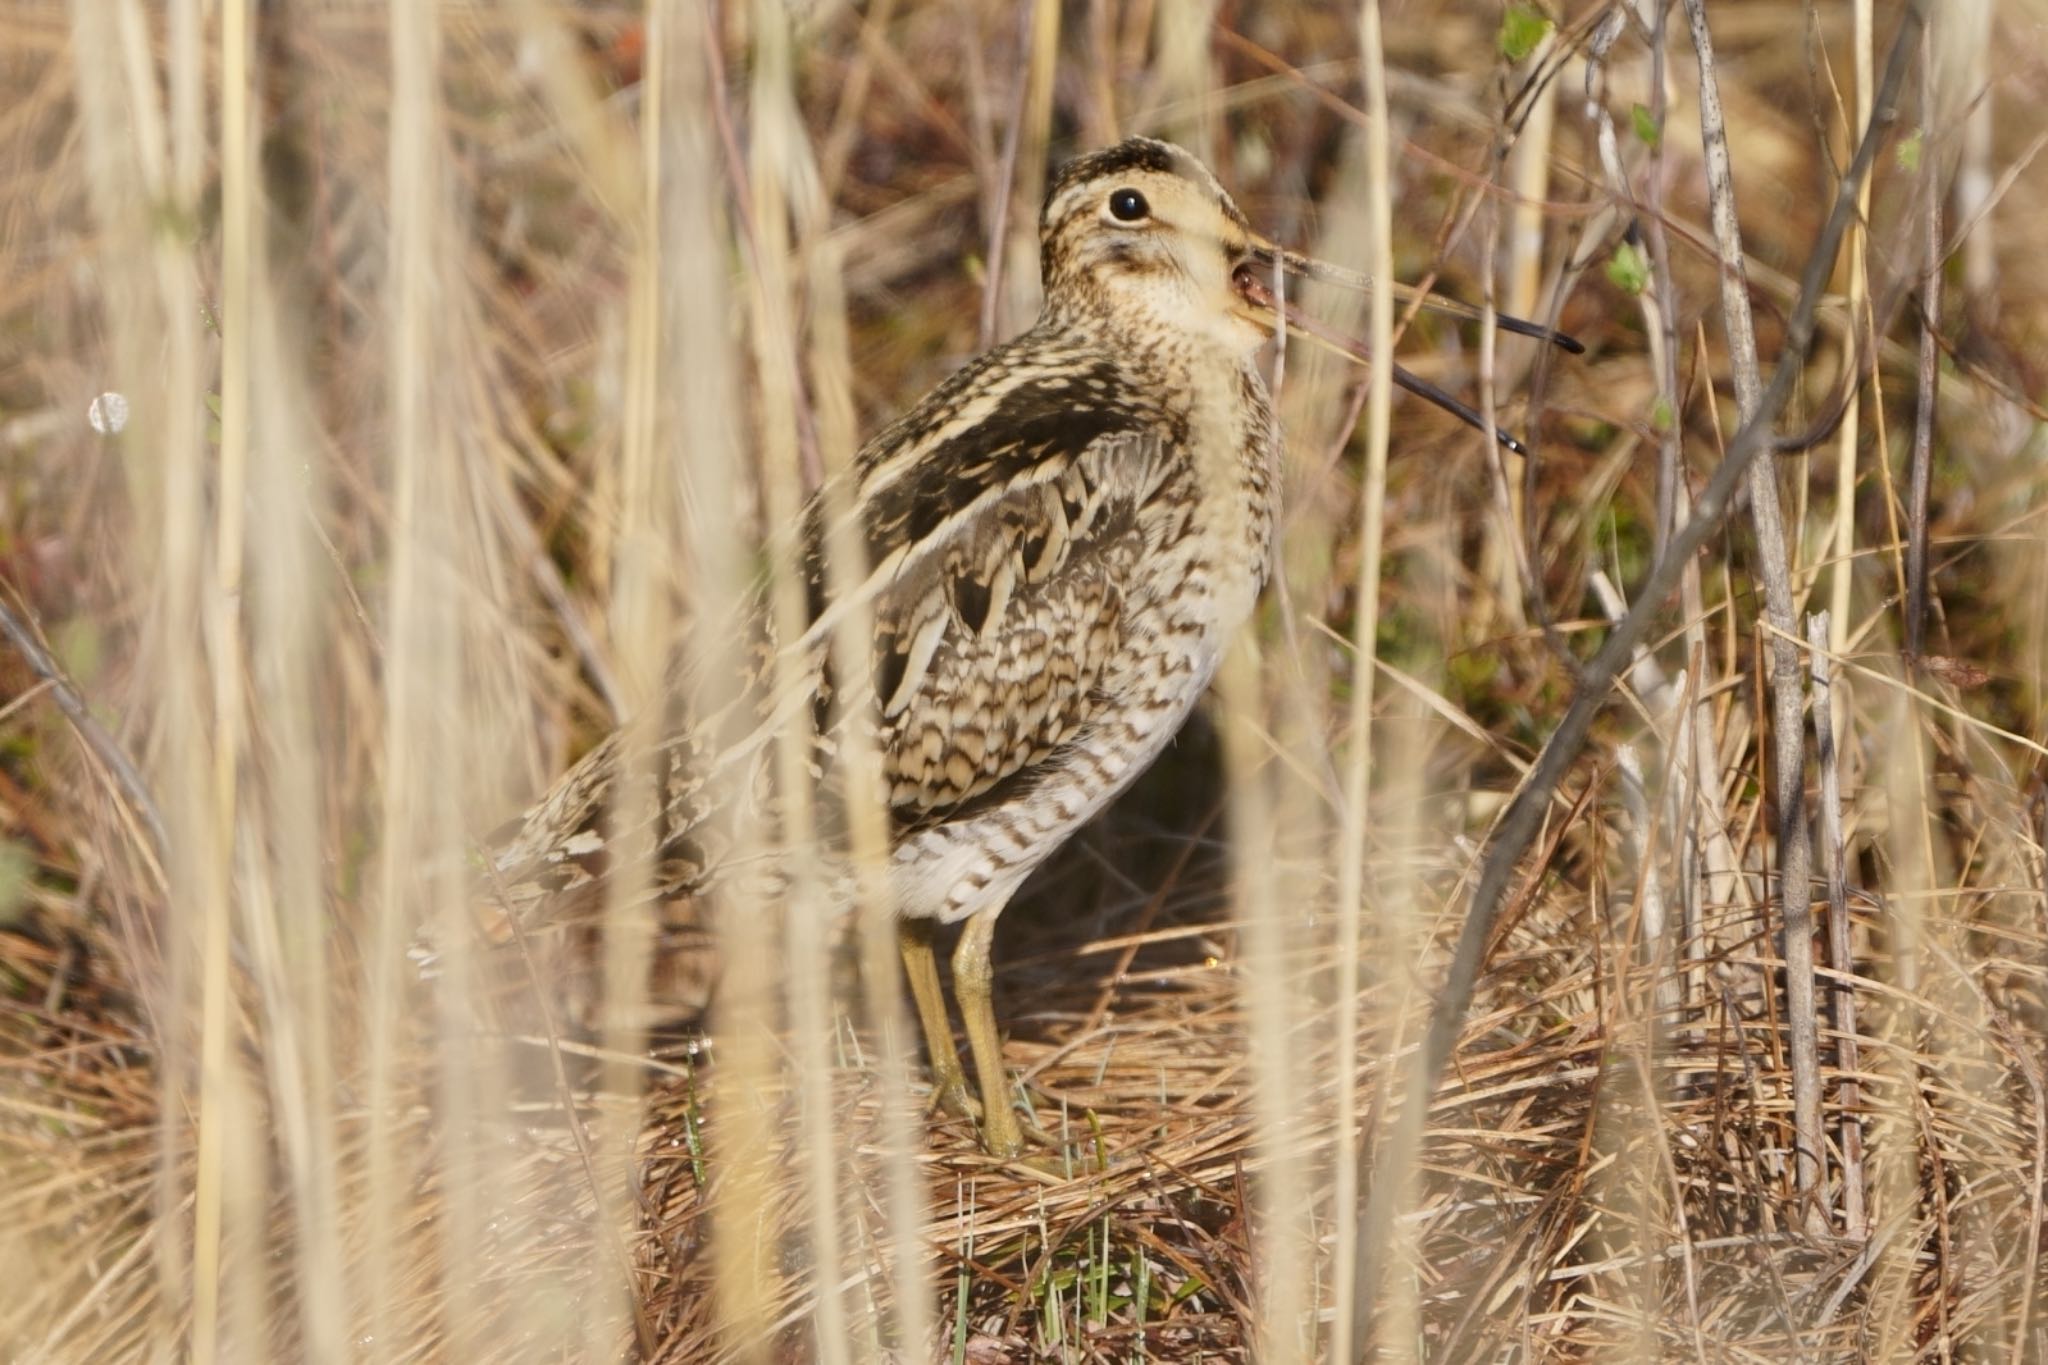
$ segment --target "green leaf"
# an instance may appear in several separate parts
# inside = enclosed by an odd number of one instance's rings
[[[105,663],[107,640],[102,624],[88,615],[81,614],[55,625],[50,632],[52,649],[61,664],[72,679],[81,685],[90,685],[98,676]]]
[[[13,925],[26,902],[34,871],[34,861],[27,848],[8,840],[0,840],[0,925]]]
[[[1647,255],[1643,248],[1631,242],[1623,241],[1617,247],[1606,267],[1607,278],[1618,288],[1633,297],[1640,295],[1647,286],[1650,278],[1650,267]]]
[[[1641,103],[1637,103],[1632,106],[1631,118],[1634,131],[1639,140],[1654,150],[1659,144],[1661,136],[1661,129],[1648,107]]]
[[[1912,134],[1900,141],[1895,150],[1896,163],[1900,170],[1909,173],[1917,172],[1921,164],[1924,139],[1924,132],[1916,129]]]
[[[1670,431],[1674,423],[1674,414],[1669,399],[1662,395],[1658,395],[1653,403],[1650,414],[1652,428],[1660,433]]]
[[[1506,7],[1499,35],[1499,50],[1511,61],[1520,61],[1529,56],[1554,27],[1551,20],[1532,4],[1512,3]]]

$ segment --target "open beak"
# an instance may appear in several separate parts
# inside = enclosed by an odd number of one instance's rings
[[[1232,280],[1237,292],[1255,315],[1277,319],[1327,348],[1365,364],[1372,360],[1366,346],[1277,298],[1269,283],[1277,270],[1308,278],[1323,280],[1369,293],[1375,284],[1371,277],[1298,254],[1253,234],[1246,256],[1234,268]],[[1528,451],[1519,439],[1500,428],[1489,428],[1480,413],[1436,385],[1394,363],[1392,373],[1393,382],[1440,407],[1476,429],[1488,432],[1504,448],[1522,455]],[[1417,303],[1426,310],[1468,320],[1482,320],[1485,311],[1472,305],[1395,282],[1392,287],[1393,298],[1404,303]],[[1584,353],[1583,344],[1567,334],[1509,315],[1495,314],[1496,323],[1503,331],[1544,340],[1572,354]]]

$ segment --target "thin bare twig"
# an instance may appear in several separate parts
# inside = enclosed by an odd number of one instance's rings
[[[1540,828],[1553,791],[1577,757],[1615,681],[1678,582],[1684,564],[1718,531],[1733,508],[1738,484],[1772,444],[1771,426],[1797,385],[1816,330],[1817,313],[1841,242],[1855,211],[1855,190],[1874,163],[1877,146],[1896,118],[1895,103],[1907,60],[1926,20],[1918,3],[1907,8],[1887,60],[1876,116],[1863,139],[1802,275],[1796,305],[1788,321],[1784,351],[1752,417],[1730,439],[1723,461],[1705,485],[1691,520],[1677,533],[1637,594],[1635,604],[1582,673],[1574,700],[1504,814],[1480,869],[1471,904],[1426,1036],[1409,1073],[1404,1102],[1389,1142],[1397,1166],[1408,1163],[1419,1145],[1430,1100],[1457,1038],[1506,890],[1519,861]],[[1396,1210],[1397,1189],[1375,1180],[1361,1211],[1360,1254],[1354,1314],[1374,1303]],[[1355,1356],[1365,1360],[1373,1348],[1360,1321]]]
[[[1812,716],[1820,781],[1821,848],[1829,903],[1828,950],[1834,977],[1829,996],[1835,1031],[1840,1124],[1837,1142],[1841,1156],[1843,1228],[1853,1238],[1868,1234],[1858,1082],[1857,1000],[1852,983],[1854,968],[1847,907],[1845,858],[1838,757],[1833,722],[1833,695],[1829,612],[1821,611],[1806,618],[1812,681]]]
[[[147,784],[118,742],[98,723],[71,682],[26,624],[4,600],[0,600],[0,628],[34,674],[45,684],[59,708],[115,782],[145,828],[153,844],[152,852],[160,866],[166,855],[167,841],[161,816]]]
[[[1811,1200],[1821,1188],[1823,1152],[1811,920],[1810,846],[1804,815],[1803,691],[1794,632],[1798,627],[1774,463],[1757,460],[1748,470],[1748,491],[1768,620],[1773,628],[1771,692],[1771,783],[1777,818],[1776,832],[1796,1146],[1795,1181],[1802,1200]],[[1700,68],[1700,115],[1713,233],[1720,257],[1721,303],[1740,420],[1745,426],[1755,420],[1763,386],[1748,296],[1747,272],[1734,196],[1731,158],[1704,0],[1683,0]],[[1806,1214],[1808,1227],[1819,1230],[1811,1204]]]
[[[1652,272],[1650,288],[1639,295],[1658,400],[1666,420],[1657,425],[1658,455],[1654,498],[1653,553],[1660,553],[1678,521],[1682,463],[1676,296],[1664,210],[1666,91],[1664,55],[1667,7],[1659,4],[1646,19],[1638,13],[1638,22],[1646,25],[1650,62],[1648,114],[1657,135],[1650,147],[1640,196],[1622,164],[1614,118],[1605,101],[1596,97],[1596,79],[1605,75],[1605,56],[1625,27],[1631,10],[1618,6],[1603,22],[1588,48],[1587,107],[1598,123],[1598,149],[1610,192],[1629,206],[1649,248]]]

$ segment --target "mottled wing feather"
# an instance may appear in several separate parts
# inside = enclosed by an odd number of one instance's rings
[[[891,804],[903,823],[920,824],[984,794],[1048,756],[1086,724],[1103,667],[1122,640],[1125,591],[1143,540],[1138,512],[1157,466],[1158,443],[1133,431],[1096,426],[1081,445],[1051,445],[969,516],[952,520],[944,540],[876,602],[876,689],[882,712],[881,747]]]
[[[1086,723],[1101,669],[1122,638],[1125,596],[1144,536],[1139,513],[1165,469],[1159,415],[1133,408],[1107,360],[997,350],[956,376],[864,448],[856,462],[856,511],[868,552],[876,641],[873,676],[887,794],[899,831],[944,819],[949,809],[981,799],[1045,759]],[[520,916],[597,888],[608,866],[607,831],[622,827],[613,788],[632,730],[609,736],[491,844],[495,899]],[[663,739],[658,800],[632,823],[654,826],[658,894],[689,895],[718,874],[706,782],[713,761],[703,717],[669,726]],[[820,508],[814,505],[804,522],[813,616],[827,613]],[[800,687],[816,691],[826,686],[820,647],[801,645]],[[779,709],[755,676],[738,705],[764,721]],[[756,601],[749,629],[765,639],[765,617]],[[821,734],[821,763],[830,763],[831,737]],[[678,678],[674,696],[689,697],[688,678]],[[851,695],[855,714],[873,714]],[[830,707],[813,710],[825,725]]]

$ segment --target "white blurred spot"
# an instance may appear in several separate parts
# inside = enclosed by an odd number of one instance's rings
[[[117,434],[124,429],[129,417],[129,404],[124,395],[118,392],[109,391],[99,395],[92,400],[88,409],[88,420],[94,430],[103,435]]]

